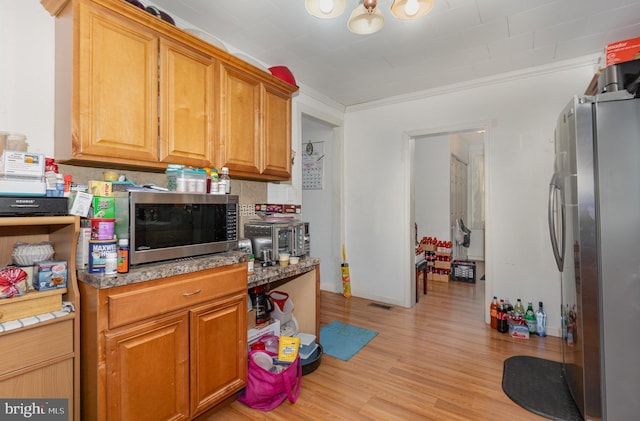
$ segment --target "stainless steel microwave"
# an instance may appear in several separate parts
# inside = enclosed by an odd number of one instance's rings
[[[238,195],[216,195],[170,192],[130,191],[128,192],[114,192],[116,213],[115,232],[118,238],[129,238],[130,255],[129,259],[131,265],[170,260],[233,250],[237,248],[238,232]]]

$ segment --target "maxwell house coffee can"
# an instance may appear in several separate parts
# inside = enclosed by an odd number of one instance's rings
[[[113,253],[117,253],[117,245],[116,240],[89,240],[88,265],[88,269],[89,273],[104,273],[108,254]]]

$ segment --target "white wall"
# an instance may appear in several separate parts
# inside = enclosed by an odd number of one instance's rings
[[[410,200],[407,177],[407,134],[450,126],[475,126],[477,122],[489,122],[488,147],[485,155],[488,193],[486,234],[487,242],[487,293],[510,298],[544,302],[549,314],[549,332],[558,328],[560,296],[559,278],[549,246],[546,208],[548,184],[553,162],[553,134],[557,115],[573,95],[583,92],[593,75],[593,63],[586,60],[555,69],[504,80],[409,101],[347,110],[345,128],[345,159],[348,164],[345,177],[347,242],[352,250],[350,260],[352,290],[354,295],[409,306],[407,301],[411,266],[407,253],[412,243],[408,206]],[[379,177],[380,168],[384,168],[385,177]]]
[[[302,191],[303,219],[309,223],[311,242],[311,255],[320,259],[321,289],[336,292],[342,292],[341,268],[341,249],[339,245],[341,240],[340,224],[339,193],[340,180],[337,173],[340,163],[337,146],[335,141],[334,126],[311,117],[304,115],[302,121],[302,150],[297,159],[304,162],[305,147],[308,142],[315,144],[316,150],[321,151],[324,157],[320,159],[321,155],[313,155],[313,161],[319,159],[323,170],[323,185],[321,189],[310,189]]]
[[[0,65],[0,131],[15,132],[25,134],[29,145],[29,151],[43,154],[49,157],[53,156],[54,122],[53,102],[54,88],[54,20],[37,0],[0,1],[0,54],[2,65]]]
[[[451,151],[449,135],[441,135],[418,138],[415,142],[415,170],[414,174],[415,180],[415,221],[418,225],[418,239],[425,237],[436,237],[441,240],[450,240],[450,185],[449,180]]]

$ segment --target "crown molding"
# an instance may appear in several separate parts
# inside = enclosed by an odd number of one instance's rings
[[[503,73],[491,76],[429,89],[391,97],[350,106],[346,106],[346,112],[359,111],[416,100],[482,87],[489,85],[522,79],[591,65],[597,67],[601,54],[594,54],[573,59],[560,61],[527,69]]]

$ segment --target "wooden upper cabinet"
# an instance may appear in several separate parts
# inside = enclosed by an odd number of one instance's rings
[[[297,88],[122,0],[48,0],[42,3],[56,18],[56,109],[55,158],[61,163],[114,168],[130,168],[146,171],[164,171],[170,162],[198,167],[228,167],[232,177],[268,181],[289,180],[291,175],[291,96]]]
[[[160,62],[161,66],[160,79],[160,161],[167,163],[180,163],[198,167],[210,167],[213,155],[212,147],[215,109],[214,98],[215,61],[210,57],[163,38],[160,43]]]
[[[77,30],[78,37],[77,74],[74,80],[74,96],[72,117],[74,129],[72,133],[72,158],[79,159],[123,163],[127,164],[133,161],[153,162],[158,160],[158,85],[157,81],[158,67],[158,39],[143,26],[123,19],[117,19],[105,9],[87,2],[80,2]]]
[[[220,156],[219,167],[225,166],[229,168],[231,174],[238,176],[248,176],[260,174],[260,144],[261,140],[260,133],[260,115],[261,85],[258,80],[243,72],[230,66],[223,64],[220,68],[220,131],[219,135],[220,143],[219,152]]]
[[[266,85],[264,91],[264,118],[263,122],[264,142],[264,161],[262,174],[275,177],[273,178],[289,179],[291,175],[291,101],[290,94]]]
[[[222,65],[220,80],[221,97],[220,116],[220,156],[219,165],[228,167],[234,176],[254,179],[271,180],[288,180],[291,175],[291,92],[278,88],[251,76],[231,66]]]

